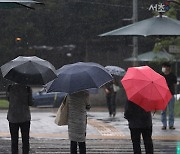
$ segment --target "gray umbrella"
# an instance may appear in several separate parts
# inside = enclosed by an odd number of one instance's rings
[[[57,77],[56,72],[56,71],[53,65],[47,61],[39,58],[35,56],[27,57],[20,56],[16,58],[7,63],[2,66],[1,65],[1,70],[3,77],[10,80],[21,84],[36,85],[43,85],[47,83]]]
[[[124,60],[125,61],[136,61],[134,60],[141,61],[155,61],[160,60],[171,61],[175,60],[175,57],[171,54],[167,53],[169,52],[162,51],[154,52],[155,51],[152,51],[148,52],[141,54],[137,56],[137,59],[134,58],[136,57],[131,57]]]
[[[121,35],[138,36],[154,36],[160,35],[169,36],[179,36],[180,34],[180,21],[178,20],[173,19],[163,15],[164,16],[158,16],[143,20],[127,26],[119,28],[114,30],[100,35],[101,36],[117,35]]]
[[[37,4],[44,4],[44,3],[32,0],[0,0],[0,8],[11,8],[26,7],[31,9],[35,9],[32,7],[32,5]]]
[[[110,65],[105,67],[110,74],[118,76],[124,76],[126,72],[123,68],[116,66],[112,66]]]
[[[57,71],[58,78],[47,84],[47,92],[60,92],[73,93],[84,90],[90,90],[90,91],[95,88],[99,88],[108,82],[112,80],[113,80],[113,78],[104,67],[96,63],[91,63],[79,62],[77,63],[65,65],[59,69]]]

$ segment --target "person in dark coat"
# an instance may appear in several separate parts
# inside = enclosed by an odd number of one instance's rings
[[[115,82],[115,78],[113,81],[106,84],[105,86],[105,90],[107,105],[109,113],[110,118],[113,114],[113,117],[115,117],[116,113],[116,96],[117,92],[119,89],[119,87],[116,81]]]
[[[147,112],[143,109],[134,103],[130,101],[127,101],[125,105],[124,117],[128,120],[131,137],[131,138],[133,145],[134,154],[141,154],[141,145],[140,147],[141,139],[141,135],[142,135],[145,147],[146,154],[153,154],[153,150],[152,133],[152,121],[151,112]]]
[[[9,107],[8,111],[7,118],[9,122],[9,126],[11,137],[11,148],[12,154],[18,154],[18,145],[19,133],[19,129],[21,129],[22,143],[23,144],[22,148],[23,154],[29,154],[29,138],[30,126],[31,116],[29,106],[33,105],[32,104],[32,91],[30,87],[25,85],[17,84],[12,84],[14,85],[9,85],[7,89],[7,96],[9,103]]]

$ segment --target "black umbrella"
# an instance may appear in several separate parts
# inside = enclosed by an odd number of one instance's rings
[[[163,15],[161,15],[159,16],[153,17],[148,19],[137,22],[133,24],[131,24],[127,26],[122,27],[100,35],[101,36],[119,35],[140,36],[155,36],[159,35],[170,36],[179,36],[180,34],[180,21],[178,20],[173,19]]]
[[[56,72],[56,71],[53,65],[47,61],[39,58],[35,56],[27,57],[20,56],[16,58],[7,63],[2,66],[1,67],[1,71],[4,78],[8,79],[17,83],[23,84],[34,85],[43,85],[47,83],[57,77]]]
[[[59,92],[74,93],[79,91],[92,89],[97,88],[99,88],[105,84],[113,79],[110,73],[102,66],[96,63],[91,63],[79,62],[73,64],[65,65],[59,69],[57,71],[58,78],[57,78],[50,83],[47,84],[47,92]]]
[[[0,8],[11,8],[26,7],[31,9],[35,9],[32,7],[32,5],[37,4],[44,4],[44,3],[32,0],[0,0]]]

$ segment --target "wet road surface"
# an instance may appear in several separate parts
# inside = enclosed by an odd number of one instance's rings
[[[123,117],[123,112],[121,111],[118,112],[115,118],[109,117],[107,112],[99,111],[92,112],[88,112],[87,140],[87,154],[110,154],[108,153],[116,154],[132,154],[132,145],[129,132],[127,121]],[[31,148],[31,153],[34,154],[38,153],[51,154],[64,154],[69,153],[69,143],[67,130],[67,126],[57,126],[54,122],[55,117],[56,113],[56,109],[41,110],[36,110],[32,109],[31,134],[30,132],[31,140],[30,138]],[[166,131],[161,130],[161,124],[160,117],[157,113],[153,118],[153,138],[154,148],[155,154],[180,154],[180,119],[176,117],[175,122],[176,130],[171,130],[167,129]],[[10,137],[9,133],[8,122],[6,119],[7,110],[1,110],[0,115],[0,124],[1,122],[0,131],[0,154],[10,154]],[[144,146],[142,141],[142,148],[144,152]],[[21,139],[20,141],[20,148],[21,146]]]

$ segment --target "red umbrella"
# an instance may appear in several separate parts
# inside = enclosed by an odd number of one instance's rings
[[[160,110],[164,110],[172,96],[170,92],[165,79],[163,76],[156,72],[154,70],[147,66],[144,66],[140,67],[134,67],[128,68],[127,72],[121,81],[124,88],[126,92],[128,99],[141,107],[145,110],[147,111]]]

